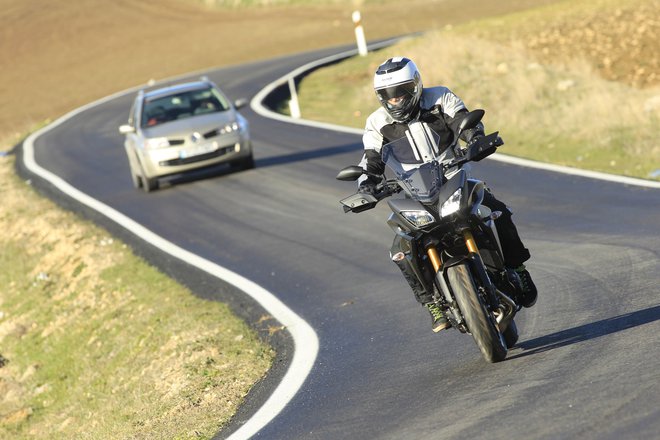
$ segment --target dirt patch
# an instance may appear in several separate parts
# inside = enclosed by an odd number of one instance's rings
[[[541,20],[538,15],[532,17],[527,14],[521,14],[515,22],[514,32],[496,30],[482,34],[490,39],[500,40],[504,39],[525,47],[535,53],[541,62],[569,62],[576,59],[584,59],[605,79],[622,82],[640,88],[647,88],[660,85],[660,1],[634,0],[619,1],[605,0],[569,2],[548,7],[548,14],[544,14]]]

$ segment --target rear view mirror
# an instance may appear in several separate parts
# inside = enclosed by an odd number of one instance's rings
[[[477,109],[470,112],[464,117],[459,126],[459,135],[464,131],[476,127],[483,117],[485,113],[485,111],[481,109]]]
[[[355,166],[350,166],[345,168],[340,171],[336,177],[337,180],[348,181],[354,181],[358,179],[361,175],[365,173],[365,171],[362,167],[354,165]]]

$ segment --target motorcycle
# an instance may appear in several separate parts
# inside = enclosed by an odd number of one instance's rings
[[[521,282],[516,272],[505,267],[503,255],[495,223],[501,212],[491,210],[482,204],[486,188],[484,182],[468,177],[467,162],[477,162],[493,153],[503,143],[497,131],[479,138],[464,149],[457,149],[458,141],[442,154],[438,154],[438,135],[422,122],[410,123],[406,136],[383,146],[381,151],[382,159],[396,177],[374,176],[381,179],[373,194],[358,192],[340,201],[345,212],[361,213],[375,207],[379,201],[403,191],[406,197],[387,200],[391,211],[387,222],[395,234],[391,255],[393,262],[414,274],[413,282],[425,291],[432,294],[433,300],[444,312],[452,327],[465,334],[471,334],[485,359],[490,362],[498,362],[505,359],[508,349],[514,346],[518,339],[518,331],[513,317],[521,308],[520,301],[523,294]],[[460,122],[459,133],[477,126],[485,112],[481,110],[473,110]],[[367,172],[361,166],[349,166],[339,172],[337,180],[354,181]],[[451,155],[448,150],[460,152]]]

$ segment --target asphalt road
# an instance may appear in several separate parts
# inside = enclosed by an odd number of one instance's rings
[[[660,292],[660,191],[532,169],[485,160],[475,170],[515,212],[514,219],[534,258],[528,265],[541,294],[536,306],[517,315],[520,343],[501,364],[486,364],[470,337],[454,331],[432,334],[428,313],[416,303],[395,266],[387,258],[392,235],[386,225],[387,205],[362,214],[344,214],[337,201],[354,190],[353,184],[334,180],[337,170],[360,160],[360,136],[294,125],[263,118],[248,108],[242,112],[251,122],[257,168],[232,174],[222,169],[169,183],[151,195],[133,189],[118,127],[126,119],[132,93],[81,113],[36,140],[36,161],[76,187],[182,247],[255,281],[276,295],[316,330],[320,344],[316,363],[304,385],[287,407],[255,437],[266,439],[414,439],[484,438],[585,439],[658,438],[660,431]],[[273,80],[303,64],[333,52],[328,50],[216,70],[207,74],[233,98],[251,97]],[[127,234],[124,239],[202,294],[224,299],[249,320],[259,315],[259,308],[238,292],[203,279]],[[279,365],[251,397],[226,435],[255,410],[277,382],[286,365]],[[49,195],[73,209],[82,209],[34,179]],[[284,334],[281,342],[283,363],[292,355]]]

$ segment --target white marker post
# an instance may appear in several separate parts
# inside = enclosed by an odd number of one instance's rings
[[[359,11],[354,11],[352,14],[352,19],[355,25],[355,33],[359,55],[362,56],[367,56],[367,46],[364,32],[363,28],[361,24],[361,15]]]
[[[294,77],[289,77],[288,81],[290,92],[290,97],[289,106],[291,117],[297,119],[301,119],[301,114],[297,94],[295,82]]]

